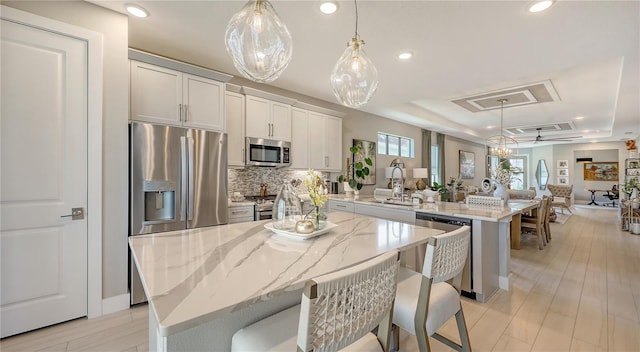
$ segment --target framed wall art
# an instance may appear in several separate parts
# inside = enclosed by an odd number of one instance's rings
[[[353,163],[363,162],[366,157],[370,158],[373,164],[373,165],[369,167],[370,172],[368,176],[367,175],[362,183],[364,185],[372,185],[376,184],[376,156],[377,152],[376,143],[371,141],[357,139],[353,139],[353,146],[358,148],[362,151],[362,155],[353,155]]]
[[[618,181],[619,175],[618,162],[588,162],[584,164],[584,181]]]
[[[569,183],[569,178],[567,177],[558,177],[558,181],[557,183],[561,185],[568,185]]]
[[[569,174],[569,170],[567,169],[558,169],[557,172],[557,176],[568,176]]]
[[[470,152],[459,150],[459,172],[461,179],[473,179],[475,176],[475,152]]]
[[[557,168],[560,169],[568,169],[568,160],[558,160],[557,163]]]

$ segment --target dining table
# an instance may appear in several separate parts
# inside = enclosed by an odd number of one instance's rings
[[[331,230],[315,237],[271,231],[273,225],[270,220],[249,222],[129,237],[129,243],[149,304],[149,349],[153,351],[173,351],[196,350],[226,351],[230,349],[232,335],[239,329],[265,317],[300,303],[302,290],[306,281],[318,276],[357,264],[389,251],[406,252],[426,243],[430,237],[445,231],[345,212],[329,212],[327,220]]]

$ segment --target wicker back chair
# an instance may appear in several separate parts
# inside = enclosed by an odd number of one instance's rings
[[[314,278],[306,283],[301,304],[257,322],[236,332],[232,339],[232,351],[295,351],[297,346],[297,351],[336,351],[344,348],[355,351],[388,351],[391,328],[391,320],[399,267],[398,252],[393,251],[379,256],[361,264]],[[377,336],[370,332],[378,326]]]
[[[560,207],[562,214],[564,209],[566,209],[571,213],[572,199],[573,185],[558,185],[548,184],[547,188],[551,193],[551,207]]]
[[[422,274],[404,268],[400,269],[393,320],[394,350],[398,350],[399,328],[417,336],[419,351],[430,351],[428,336],[431,336],[458,351],[471,351],[469,338],[460,300],[460,288],[463,269],[469,253],[470,239],[470,229],[467,225],[451,232],[432,237],[428,242]],[[455,315],[461,342],[460,345],[435,332],[454,315]]]

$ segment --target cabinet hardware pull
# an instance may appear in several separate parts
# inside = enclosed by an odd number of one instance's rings
[[[183,109],[182,104],[179,104],[179,121],[183,122],[182,121],[182,119]]]

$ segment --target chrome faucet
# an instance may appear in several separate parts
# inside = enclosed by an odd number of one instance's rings
[[[404,203],[404,181],[402,169],[398,166],[394,166],[394,167],[391,173],[391,177],[393,184],[393,197],[397,197],[396,187],[395,186],[395,182],[393,182],[394,178],[394,174],[396,170],[396,169],[400,170],[401,175],[400,180],[401,188],[399,194],[400,192],[400,201]]]

